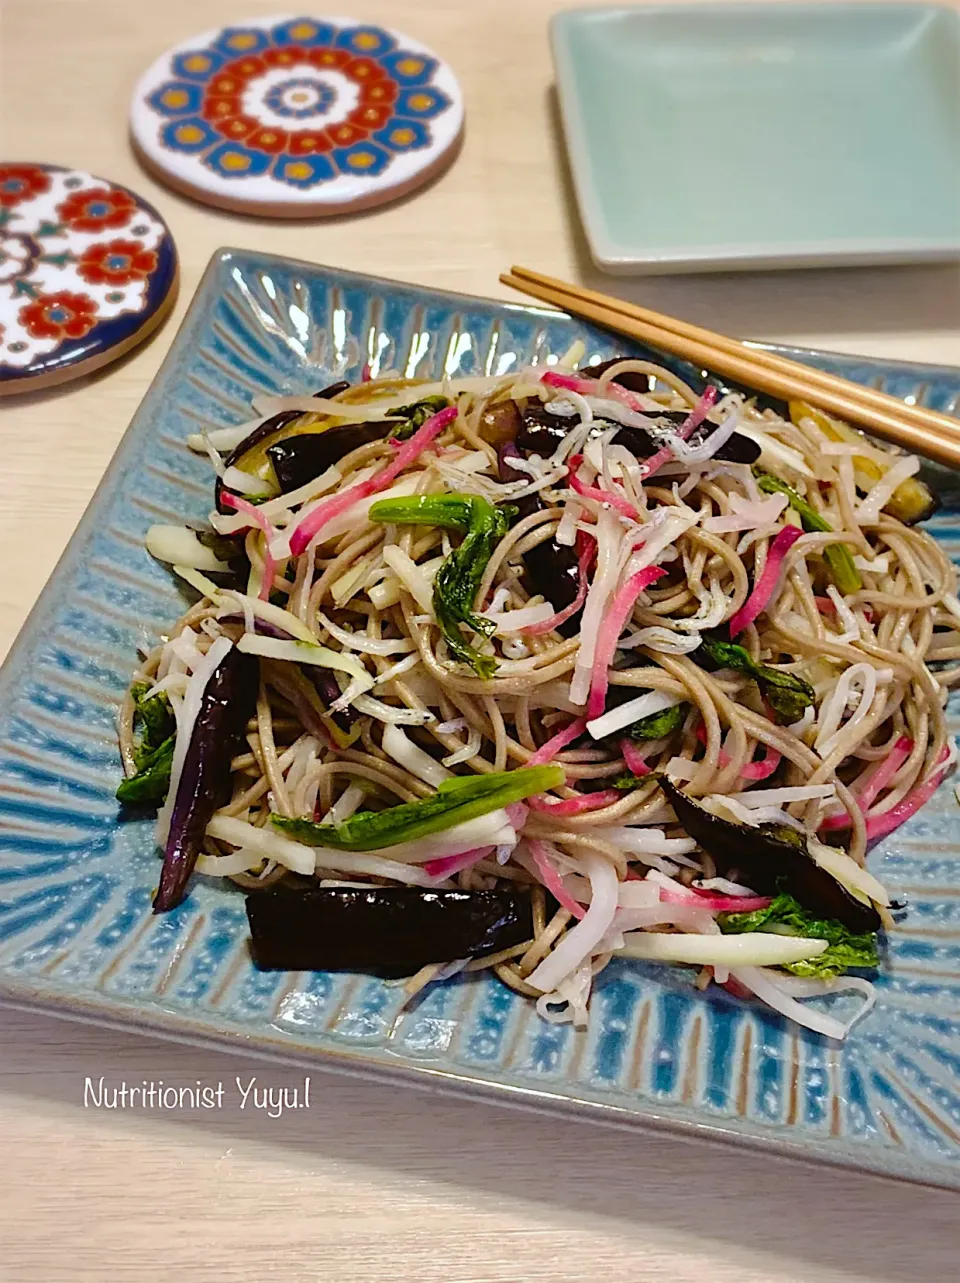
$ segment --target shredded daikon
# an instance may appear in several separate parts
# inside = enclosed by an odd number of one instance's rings
[[[601,739],[608,736],[640,719],[674,706],[682,702],[681,697],[654,690],[645,693],[604,713],[599,717],[587,723],[587,730],[594,739]]]
[[[382,740],[383,750],[400,765],[418,778],[435,788],[446,779],[452,778],[452,772],[442,765],[409,739],[396,724],[387,724],[384,730]]]

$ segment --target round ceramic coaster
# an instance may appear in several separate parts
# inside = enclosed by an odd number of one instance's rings
[[[335,214],[372,206],[400,196],[426,182],[453,158],[463,127],[463,98],[452,69],[421,43],[396,32],[344,18],[279,18],[257,19],[194,38],[163,55],[138,82],[131,106],[132,139],[142,161],[167,184],[204,202],[238,212],[285,218]]]
[[[167,315],[176,297],[177,255],[171,235],[156,211],[128,189],[83,172],[50,165],[0,162],[0,394],[32,390],[84,375],[117,358],[145,339]]]

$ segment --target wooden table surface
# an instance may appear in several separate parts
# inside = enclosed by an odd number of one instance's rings
[[[908,1279],[942,1283],[960,1276],[956,1196],[732,1150],[602,1128],[317,1074],[311,1110],[275,1120],[241,1111],[233,1099],[204,1118],[97,1111],[83,1106],[84,1077],[192,1083],[258,1076],[273,1085],[293,1085],[293,1075],[248,1060],[6,1010],[0,1032],[0,1269],[1,1283],[151,1283],[180,1277],[205,1283],[307,1283],[526,1283],[527,1279],[592,1283],[846,1283]],[[140,171],[126,144],[125,111],[133,80],[166,46],[255,10],[231,0],[6,0],[0,15],[0,158],[69,164],[131,185],[162,209],[180,246],[183,282],[176,314],[154,341],[119,366],[77,385],[7,400],[0,409],[4,472],[0,525],[0,652],[8,647],[72,531],[171,339],[211,251],[222,245],[258,248],[430,285],[503,296],[496,274],[512,261],[582,279],[727,332],[867,353],[960,364],[960,275],[956,268],[934,267],[601,282],[588,261],[558,138],[546,28],[552,0],[367,0],[356,16],[398,27],[432,44],[459,71],[467,101],[467,141],[456,165],[427,191],[393,207],[352,218],[288,225],[220,215],[165,191]],[[289,0],[261,0],[260,11],[290,12]]]

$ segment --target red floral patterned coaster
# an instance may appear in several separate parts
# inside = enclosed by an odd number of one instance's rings
[[[119,357],[148,336],[167,315],[176,297],[177,255],[170,232],[154,209],[129,190],[82,172],[49,165],[0,162],[0,394],[33,390],[83,375]]]
[[[139,80],[131,106],[131,133],[139,157],[163,182],[199,200],[233,211],[279,217],[299,217],[348,212],[389,201],[425,183],[452,159],[460,140],[463,122],[463,97],[451,68],[419,42],[393,31],[343,18],[299,18],[280,20],[273,16],[201,35],[164,54]]]

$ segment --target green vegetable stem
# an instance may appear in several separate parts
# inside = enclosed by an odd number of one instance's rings
[[[772,667],[756,663],[745,648],[735,643],[704,635],[697,656],[701,652],[717,666],[743,672],[755,680],[774,711],[777,722],[781,724],[790,724],[800,719],[807,707],[814,703],[815,693],[812,686],[801,677]]]
[[[807,532],[830,532],[834,527],[790,486],[771,474],[757,473],[757,482],[760,489],[768,494],[781,493],[786,495],[790,505],[800,517],[802,528]],[[863,584],[849,548],[843,543],[827,545],[822,552],[835,585],[842,595],[858,592]]]
[[[327,846],[343,850],[368,851],[420,839],[562,785],[565,777],[562,767],[554,764],[489,774],[449,779],[440,784],[436,794],[428,798],[391,807],[379,812],[363,811],[336,825],[317,823],[308,819],[271,816],[271,823],[290,838],[312,846]]]

